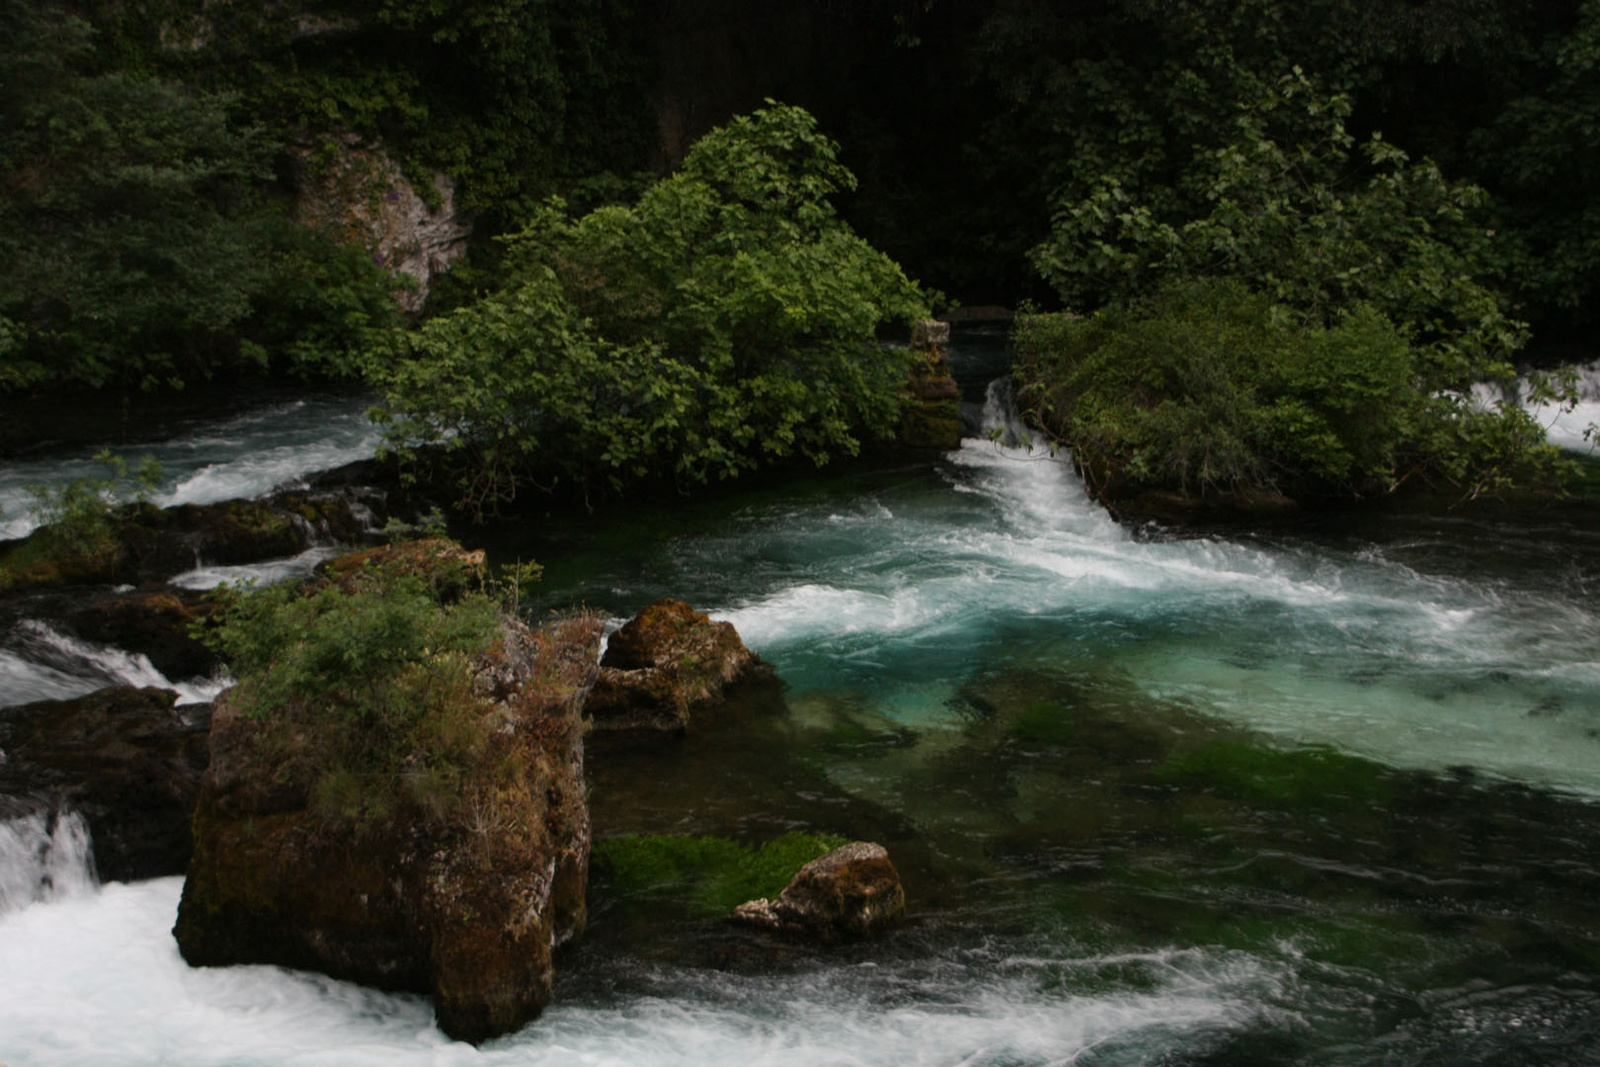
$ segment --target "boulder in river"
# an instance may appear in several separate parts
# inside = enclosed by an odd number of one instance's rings
[[[176,706],[177,693],[164,689],[120,686],[102,689],[77,699],[43,701],[0,710],[0,791],[15,805],[75,810],[85,818],[92,837],[96,870],[106,880],[133,880],[181,873],[188,865],[191,849],[190,821],[207,761],[208,705]]]
[[[898,872],[881,844],[859,841],[846,844],[805,865],[775,900],[759,899],[737,906],[730,917],[738,922],[778,933],[829,943],[862,938],[880,933],[904,916],[905,896]]]
[[[174,930],[181,953],[192,966],[262,963],[309,969],[381,988],[434,994],[439,1027],[453,1038],[477,1042],[517,1029],[536,1016],[551,997],[553,950],[583,930],[590,833],[583,778],[583,727],[578,710],[595,671],[602,624],[592,616],[577,616],[532,629],[506,616],[498,637],[471,662],[471,712],[426,726],[421,735],[454,752],[448,765],[429,764],[421,751],[401,758],[389,800],[349,817],[328,802],[330,781],[313,731],[275,717],[250,715],[232,690],[218,701],[210,739],[211,757],[194,818],[195,847]]]
[[[652,603],[611,636],[597,678],[584,706],[596,730],[645,733],[682,733],[687,727],[693,710],[717,704],[731,683],[771,676],[771,668],[745,646],[731,623],[715,622],[683,601],[665,598]]]

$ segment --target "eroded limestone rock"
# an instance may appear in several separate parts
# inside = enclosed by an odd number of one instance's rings
[[[803,866],[776,900],[760,899],[737,906],[731,916],[733,920],[770,931],[829,943],[862,938],[879,933],[903,917],[906,896],[899,876],[884,847],[872,842],[851,842]]]
[[[503,620],[500,637],[473,662],[472,690],[493,704],[481,720],[487,738],[460,761],[449,787],[362,821],[330,817],[315,804],[319,756],[311,737],[245,714],[227,693],[218,701],[210,739],[211,765],[204,778],[194,819],[195,848],[174,931],[183,957],[194,966],[265,963],[310,969],[377,987],[434,994],[439,1027],[452,1037],[477,1042],[514,1030],[535,1017],[551,997],[553,950],[583,930],[590,832],[583,780],[583,727],[578,710],[595,671],[602,625],[594,616],[579,616],[533,630],[511,618]]]
[[[665,598],[649,605],[612,636],[584,708],[598,731],[681,733],[688,725],[692,710],[717,703],[731,683],[770,675],[772,669],[746,648],[732,625],[726,622],[715,622],[683,601]]]
[[[416,283],[415,290],[397,294],[397,301],[405,311],[417,311],[425,303],[432,279],[445,271],[466,251],[473,225],[455,206],[455,182],[442,171],[431,176],[432,189],[419,192],[381,143],[364,143],[355,134],[344,134],[331,158],[309,146],[298,153],[297,212],[302,219],[334,227],[349,240],[367,247],[376,262],[410,276]]]

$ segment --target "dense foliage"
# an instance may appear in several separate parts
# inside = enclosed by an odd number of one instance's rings
[[[394,338],[395,351],[374,361],[371,376],[386,395],[380,418],[399,447],[441,443],[451,456],[466,503],[482,508],[507,499],[529,481],[615,488],[652,475],[693,483],[735,476],[770,461],[798,455],[820,464],[834,454],[856,452],[862,438],[892,433],[909,356],[875,343],[877,326],[925,313],[925,297],[895,264],[856,236],[837,216],[829,198],[854,182],[811,117],[800,109],[773,105],[702,138],[675,175],[652,187],[631,206],[603,207],[574,220],[554,201],[508,244],[510,280],[504,290]]]
[[[1057,315],[1024,317],[1017,332],[1024,401],[1038,421],[1069,445],[1092,490],[1108,501],[1128,498],[1148,490],[1174,490],[1192,497],[1222,496],[1238,502],[1284,492],[1294,497],[1384,495],[1411,478],[1436,479],[1481,492],[1541,474],[1555,461],[1541,428],[1519,408],[1482,408],[1469,395],[1449,390],[1439,361],[1369,302],[1353,305],[1322,324],[1234,279],[1173,281],[1156,293],[1084,318]]]
[[[568,179],[637,167],[645,154],[642,74],[647,50],[635,4],[605,0],[322,0],[316,3],[220,4],[183,0],[97,1],[94,13],[126,63],[237,94],[236,110],[258,125],[275,146],[310,146],[324,154],[337,151],[337,136],[351,132],[369,143],[381,140],[400,157],[420,189],[433,169],[449,173],[461,184],[464,206],[471,211],[511,215]]]
[[[422,569],[403,563],[373,566],[306,589],[291,583],[257,590],[218,591],[224,604],[219,617],[200,625],[199,632],[220,654],[239,681],[231,699],[275,738],[285,758],[311,758],[313,801],[326,816],[357,819],[381,814],[401,801],[436,809],[451,804],[462,768],[489,745],[488,700],[473,690],[473,662],[495,641],[503,621],[498,600],[483,591],[460,592],[472,579],[462,568],[435,562]]]
[[[1298,68],[1260,96],[1237,102],[1229,135],[1212,148],[1197,147],[1180,184],[1140,201],[1113,175],[1104,175],[1079,198],[1058,203],[1049,239],[1031,252],[1035,263],[1070,305],[1107,308],[1086,322],[1031,320],[1022,331],[1024,395],[1041,423],[1070,443],[1081,465],[1104,496],[1160,487],[1188,493],[1360,495],[1387,492],[1418,473],[1483,490],[1550,466],[1539,428],[1516,406],[1479,409],[1472,400],[1474,383],[1508,378],[1526,332],[1492,282],[1497,247],[1482,215],[1482,190],[1446,180],[1432,163],[1415,164],[1375,133],[1356,155],[1347,97],[1321,93]]]
[[[368,328],[393,323],[392,279],[359,251],[292,224],[282,206],[263,194],[272,155],[257,132],[228,118],[228,99],[129,70],[95,73],[95,37],[88,25],[53,8],[15,5],[0,17],[0,392],[33,386],[174,385],[239,367],[315,370],[333,364],[348,370]]]

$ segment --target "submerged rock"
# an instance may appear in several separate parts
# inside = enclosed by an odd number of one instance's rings
[[[0,793],[23,805],[77,811],[89,824],[97,873],[106,880],[134,880],[182,873],[189,863],[191,847],[190,821],[208,756],[206,740],[211,708],[205,704],[175,708],[176,693],[165,689],[118,686],[103,689],[76,699],[38,702],[0,710]]]
[[[905,893],[898,873],[882,845],[869,842],[851,842],[805,865],[775,900],[759,899],[737,906],[732,913],[732,920],[779,933],[827,942],[857,939],[877,934],[898,921],[905,911]]]
[[[745,646],[731,623],[715,622],[683,601],[667,598],[651,603],[612,636],[584,709],[598,731],[682,733],[687,727],[693,710],[717,704],[729,684],[771,675],[771,668]]]
[[[583,780],[583,731],[579,708],[595,671],[601,623],[591,616],[553,622],[537,631],[506,617],[498,640],[471,664],[471,690],[489,706],[469,722],[442,722],[439,742],[463,749],[447,780],[432,780],[405,761],[393,802],[350,819],[319,802],[319,751],[305,731],[272,719],[250,717],[229,694],[219,699],[210,740],[211,757],[194,818],[195,847],[174,930],[181,953],[192,966],[263,963],[310,969],[377,987],[434,994],[439,1027],[453,1038],[477,1042],[514,1030],[538,1015],[551,996],[553,950],[583,930],[590,832]],[[445,737],[446,730],[482,733],[478,740]]]

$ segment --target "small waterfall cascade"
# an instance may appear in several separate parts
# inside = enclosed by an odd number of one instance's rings
[[[1593,455],[1600,447],[1600,443],[1589,435],[1590,428],[1600,424],[1600,360],[1589,363],[1567,367],[1555,372],[1546,372],[1555,376],[1571,374],[1575,397],[1571,405],[1535,398],[1531,375],[1524,375],[1507,384],[1481,383],[1474,387],[1472,399],[1477,406],[1487,408],[1500,403],[1509,403],[1519,405],[1544,427],[1550,443],[1565,450]]]
[[[87,894],[97,887],[90,832],[82,815],[69,810],[39,811],[0,821],[0,916],[32,904]]]
[[[0,638],[0,706],[73,698],[110,685],[152,686],[177,690],[179,704],[206,703],[230,683],[226,678],[200,678],[176,681],[164,676],[145,655],[131,653],[109,646],[95,644],[61,633],[43,621],[25,618]]]
[[[1006,448],[1019,448],[1031,442],[1034,436],[1022,422],[1016,407],[1013,382],[1010,377],[1000,377],[991,381],[988,386],[983,406],[981,427],[985,435]]]

